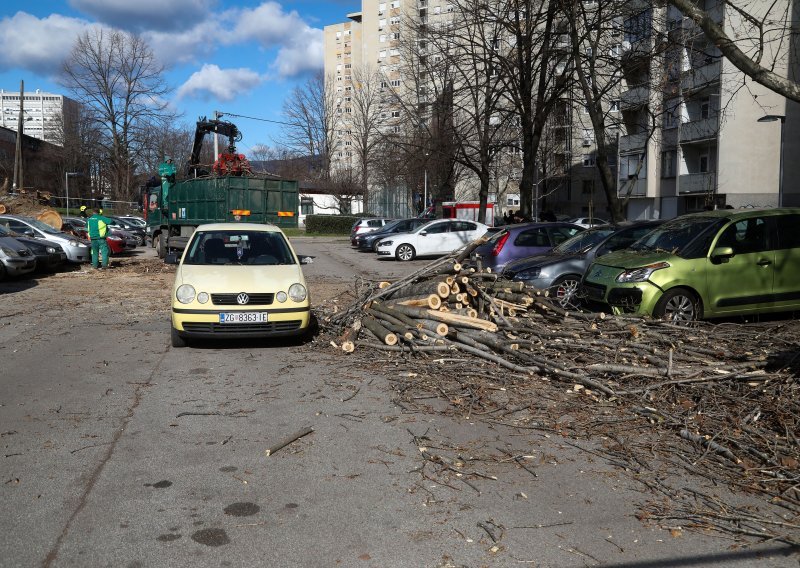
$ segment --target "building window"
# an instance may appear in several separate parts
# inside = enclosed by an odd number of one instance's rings
[[[620,110],[620,100],[616,99],[610,102],[610,111],[613,112],[619,112]]]
[[[386,36],[385,34],[381,34],[379,37],[379,42],[384,43],[386,40]]]
[[[301,197],[300,202],[300,213],[303,215],[308,215],[313,214],[313,199],[306,197]]]
[[[593,155],[589,154],[584,154],[582,158],[583,166],[586,167],[593,167],[595,164],[595,159]]]
[[[709,119],[710,115],[710,99],[707,97],[700,100],[700,116],[701,120]]]
[[[390,5],[391,8],[399,8],[401,4],[401,1],[399,0],[393,0]]]
[[[592,129],[583,129],[582,145],[585,147],[591,146],[594,140],[594,135]]]
[[[675,150],[671,150],[662,152],[662,165],[661,178],[670,178],[675,177],[676,155],[677,154]]]
[[[709,171],[710,158],[709,154],[701,154],[699,157],[699,173],[708,173]]]
[[[592,195],[594,187],[594,180],[582,180],[582,195]]]
[[[392,111],[391,114],[392,117],[395,118],[399,118],[400,116],[400,111]]]
[[[384,1],[383,3],[379,3],[378,8],[379,11],[382,12],[386,10],[386,4]]]
[[[385,19],[380,19],[379,22],[379,28],[382,28],[386,26],[387,20]]]
[[[381,50],[379,53],[379,58],[385,58],[387,53],[386,50]]]
[[[400,80],[392,80],[391,82],[391,86],[394,87],[399,87],[400,85]]]

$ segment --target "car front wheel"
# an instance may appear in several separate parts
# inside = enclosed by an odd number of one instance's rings
[[[698,320],[700,316],[700,303],[696,295],[688,289],[682,288],[675,288],[664,293],[657,303],[653,311],[653,317],[679,324],[686,324]]]
[[[412,261],[415,257],[415,251],[412,245],[406,244],[402,244],[397,247],[395,255],[398,261]]]
[[[576,304],[576,295],[580,285],[581,277],[574,275],[566,275],[556,280],[551,288],[551,292],[552,296],[562,308],[567,308]]]

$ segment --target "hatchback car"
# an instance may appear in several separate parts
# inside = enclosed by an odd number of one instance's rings
[[[522,258],[546,252],[582,231],[582,227],[570,223],[558,222],[548,222],[544,223],[529,223],[510,225],[505,226],[494,232],[488,242],[476,248],[471,257],[471,262],[476,263],[480,260],[481,266],[499,272],[510,262]]]
[[[632,245],[628,250],[609,254],[597,260],[587,269],[581,288],[589,300],[616,313],[629,313],[667,319],[676,322],[686,322],[702,318],[797,310],[800,306],[800,209],[775,209],[721,210],[685,215],[662,225]]]
[[[185,347],[189,338],[239,338],[301,335],[308,330],[310,319],[310,301],[301,265],[309,257],[298,257],[282,231],[275,225],[246,223],[220,223],[199,226],[190,239],[179,263],[172,292],[171,341],[173,347]],[[168,254],[164,260],[169,263],[178,263],[177,254]]]
[[[356,246],[355,238],[359,235],[377,230],[383,227],[388,223],[392,221],[392,219],[382,218],[362,218],[355,222],[351,228],[350,236],[351,244],[352,246]]]
[[[82,239],[55,229],[49,225],[31,217],[12,215],[0,215],[0,224],[16,233],[36,238],[55,242],[62,246],[69,262],[76,263],[82,263],[91,261],[90,244]]]
[[[66,260],[66,255],[61,246],[57,243],[50,241],[38,239],[17,234],[0,225],[0,237],[11,237],[26,247],[32,252],[36,259],[36,265],[35,267],[37,271],[54,271],[60,267]]]
[[[584,228],[589,228],[595,226],[602,225],[606,225],[610,223],[603,219],[598,218],[584,217],[577,217],[568,220],[568,222],[578,225]]]
[[[664,222],[660,220],[651,220],[596,227],[580,232],[545,254],[528,257],[506,264],[502,274],[503,278],[516,281],[521,281],[536,288],[549,291],[553,298],[564,308],[577,302],[576,294],[587,267],[597,258],[618,250],[626,248]]]
[[[22,243],[6,234],[0,233],[0,282],[8,276],[16,277],[33,272],[36,268],[37,263],[36,258],[32,252]]]
[[[444,255],[455,251],[485,234],[489,227],[479,222],[453,219],[443,219],[429,222],[408,233],[400,233],[388,236],[380,240],[377,245],[377,255],[387,257],[393,257],[400,261],[409,261],[418,257]]]
[[[377,242],[388,235],[399,233],[407,233],[428,222],[430,220],[418,217],[392,221],[385,225],[381,228],[371,232],[360,234],[355,237],[356,244],[355,245],[358,250],[376,252],[377,248]]]

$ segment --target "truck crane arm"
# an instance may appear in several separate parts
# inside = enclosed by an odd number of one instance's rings
[[[190,176],[196,171],[196,167],[199,163],[200,153],[205,135],[211,133],[215,133],[227,136],[229,141],[228,150],[228,154],[236,154],[235,142],[242,140],[242,135],[238,128],[233,123],[219,120],[217,119],[209,120],[205,117],[201,117],[197,122],[193,146],[191,155],[188,166]]]

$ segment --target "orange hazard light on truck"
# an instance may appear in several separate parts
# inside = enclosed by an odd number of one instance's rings
[[[278,217],[292,217],[295,215],[293,211],[278,211],[277,213]]]
[[[250,216],[252,211],[248,210],[238,209],[236,210],[232,210],[231,213],[234,216]]]

